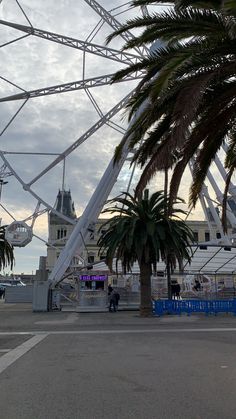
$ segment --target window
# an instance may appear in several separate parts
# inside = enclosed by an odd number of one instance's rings
[[[198,232],[193,232],[194,238],[194,242],[198,242]]]
[[[95,258],[94,255],[89,255],[88,258],[88,263],[93,263]]]
[[[205,234],[205,241],[210,241],[210,233],[206,231]]]
[[[216,238],[219,239],[221,238],[221,233],[217,232],[216,234]]]
[[[61,229],[63,228],[57,230],[57,239],[63,239],[61,238],[66,237],[67,231],[66,229]]]

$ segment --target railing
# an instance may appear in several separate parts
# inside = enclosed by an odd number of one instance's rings
[[[210,314],[225,313],[232,313],[236,316],[236,299],[231,299],[227,300],[158,300],[154,301],[154,313],[159,316],[160,316],[166,313],[171,314],[176,314],[180,315],[185,312],[187,315],[191,315],[191,313],[205,313],[206,315]]]

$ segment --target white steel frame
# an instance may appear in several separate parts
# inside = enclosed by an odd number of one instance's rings
[[[56,155],[55,159],[29,182],[27,183],[20,177],[8,161],[6,156],[14,152],[0,150],[0,156],[6,168],[14,175],[24,189],[30,193],[37,201],[36,209],[32,215],[32,227],[37,216],[46,211],[51,211],[63,219],[75,225],[74,229],[59,257],[49,279],[50,286],[54,286],[61,281],[74,255],[82,252],[86,240],[89,233],[88,229],[90,224],[95,223],[116,181],[120,171],[128,155],[128,138],[119,163],[114,164],[113,158],[104,173],[99,184],[82,215],[78,221],[72,220],[54,209],[46,202],[32,189],[32,185],[70,154],[100,128],[106,124],[122,133],[124,132],[123,128],[111,121],[112,117],[118,113],[128,102],[134,93],[134,90],[130,93],[104,115],[89,89],[93,87],[110,84],[113,74],[105,75],[81,80],[28,91],[1,76],[2,79],[18,88],[22,92],[6,97],[0,98],[0,102],[8,101],[25,100],[1,132],[0,136],[4,133],[17,116],[29,99],[49,95],[83,89],[90,99],[99,116],[99,120],[69,147],[61,153],[40,153],[50,155]],[[25,34],[0,46],[6,46],[28,36],[34,36],[80,50],[86,53],[93,54],[128,65],[137,62],[149,52],[146,47],[134,48],[135,53],[129,53],[117,50],[113,48],[102,46],[92,42],[95,35],[105,22],[114,30],[119,29],[121,25],[115,16],[117,10],[107,11],[96,0],[83,0],[102,18],[86,42],[60,34],[42,30],[34,27],[25,13],[18,0],[15,0],[28,22],[29,26],[16,24],[17,23],[0,20],[0,24],[11,27]],[[221,243],[230,244],[229,236],[224,236],[219,218],[205,185],[199,198],[211,232],[212,226],[207,214],[207,206],[209,207],[217,227],[221,233]],[[222,204],[222,194],[210,172],[208,172],[208,179],[216,194],[218,202]],[[227,216],[232,227],[236,228],[236,218],[228,206]],[[224,180],[227,174],[220,160],[216,158],[215,163]],[[126,81],[139,79],[144,75],[141,71],[126,77]],[[128,31],[121,35],[125,41],[132,39],[132,33]],[[229,191],[235,199],[235,187],[231,183]],[[142,7],[142,14],[148,14],[147,7]],[[45,209],[38,211],[41,204]],[[136,118],[131,121],[132,125]]]

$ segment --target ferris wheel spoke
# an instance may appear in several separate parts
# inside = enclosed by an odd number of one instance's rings
[[[122,25],[121,24],[118,20],[113,17],[112,14],[102,7],[97,1],[93,0],[84,0],[100,17],[108,24],[115,30],[116,30],[120,29]],[[136,47],[134,49],[137,53],[141,55],[141,56],[146,55],[149,53],[149,49],[145,46],[141,48]],[[126,41],[128,41],[134,38],[134,35],[129,31],[124,31],[120,36]]]
[[[28,97],[18,109],[10,120],[3,129],[0,133],[0,138],[3,134],[11,124],[16,117],[22,109],[28,100]]]
[[[12,174],[18,181],[22,186],[24,190],[29,192],[35,199],[51,211],[61,219],[65,220],[71,224],[75,224],[76,222],[77,221],[68,217],[62,213],[56,210],[31,189],[24,181],[14,169],[13,167],[6,158],[3,151],[0,150],[0,157],[3,161],[5,165]]]
[[[85,92],[90,100],[94,108],[100,117],[103,117],[104,115],[96,100],[92,94],[89,89],[85,89]],[[106,124],[115,130],[123,135],[124,135],[126,131],[123,127],[116,123],[112,121],[108,121]]]
[[[0,202],[0,207],[15,221],[16,221],[16,218],[9,212],[11,211],[7,211],[9,210],[1,203]]]
[[[80,40],[75,38],[69,37],[59,34],[43,30],[29,26],[19,24],[3,20],[0,20],[0,24],[10,27],[23,32],[27,33],[27,36],[31,35],[64,45],[73,48],[100,56],[104,58],[109,59],[129,65],[129,64],[139,62],[142,56],[121,51],[89,42]],[[14,41],[8,42],[10,43]],[[4,44],[3,46],[8,44]]]
[[[0,102],[19,100],[32,98],[62,93],[74,91],[89,88],[102,86],[106,85],[110,85],[113,77],[115,73],[112,74],[90,78],[68,83],[56,85],[34,90],[30,91],[26,91],[13,95],[1,98],[0,97]],[[122,82],[131,81],[137,80],[142,78],[144,74],[143,71],[138,71],[133,74],[129,75],[122,80]]]
[[[124,98],[106,114],[101,118],[88,130],[84,134],[62,153],[49,165],[35,177],[32,181],[28,183],[25,187],[27,189],[38,180],[47,173],[67,156],[70,154],[94,133],[99,129],[105,124],[125,106],[135,93],[135,89]]]
[[[28,22],[31,27],[33,27],[31,22],[29,18],[25,12],[23,8],[20,4],[18,0],[15,0],[17,4],[25,18]]]
[[[31,35],[27,34],[22,36],[21,36],[17,38],[15,38],[15,39],[0,45],[0,48],[3,47],[7,46],[13,43],[23,39]]]

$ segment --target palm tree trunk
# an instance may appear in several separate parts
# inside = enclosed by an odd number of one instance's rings
[[[167,198],[168,192],[168,168],[165,168],[164,173],[164,197]]]
[[[140,316],[145,317],[152,315],[152,310],[151,291],[151,272],[152,274],[151,264],[147,263],[141,263],[140,266]]]
[[[168,254],[167,253],[166,264],[167,280],[168,298],[168,299],[172,299],[171,284],[171,276],[170,263],[170,259]],[[167,201],[168,189],[168,169],[166,166],[165,170],[164,175],[165,173],[164,180],[164,195]],[[167,207],[165,210],[165,215],[167,215],[169,209]]]
[[[168,299],[172,299],[171,282],[171,277],[170,260],[169,255],[167,255],[166,267],[167,279],[168,296]]]

